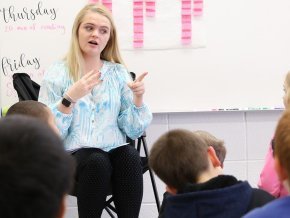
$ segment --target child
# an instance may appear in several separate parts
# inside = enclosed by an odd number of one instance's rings
[[[25,115],[35,117],[39,119],[49,125],[53,130],[55,132],[58,134],[59,132],[56,125],[54,117],[52,113],[48,107],[44,104],[43,103],[31,100],[27,100],[25,101],[21,101],[16,103],[9,108],[7,112],[6,116],[17,114]]]
[[[272,140],[268,150],[268,152],[265,159],[265,164],[260,174],[260,178],[258,183],[258,187],[266,191],[267,191],[274,196],[278,198],[279,197],[283,197],[288,195],[288,191],[286,189],[283,185],[279,180],[276,172],[274,168],[273,148],[275,147],[275,142],[276,141]],[[284,87],[284,91],[283,102],[286,109],[289,108],[290,102],[290,71],[289,71],[286,76],[283,87]]]
[[[220,161],[217,157],[216,153],[212,146],[208,146],[203,139],[199,135],[186,130],[178,129],[180,130],[172,130],[166,133],[155,142],[151,150],[149,158],[149,164],[156,174],[167,186],[167,190],[171,195],[164,199],[161,211],[159,217],[172,218],[181,217],[185,218],[206,217],[214,218],[221,217],[232,217],[230,218],[240,217],[252,209],[261,206],[275,198],[263,190],[251,188],[248,182],[238,181],[235,177],[227,175],[222,175],[222,170]]]
[[[280,182],[284,184],[289,191],[290,177],[290,110],[286,110],[283,114],[281,118],[278,123],[275,134],[275,143],[274,158],[275,168]],[[268,218],[266,217],[276,218],[274,217],[280,218],[289,217],[290,211],[290,197],[289,196],[276,200],[263,207],[253,211],[244,217],[247,218]]]
[[[0,119],[0,208],[0,217],[13,218],[35,218],[39,217],[44,218],[63,218],[65,213],[65,198],[70,189],[73,180],[74,164],[73,159],[66,153],[61,139],[47,125],[35,118],[19,115],[5,117]]]
[[[214,149],[219,160],[221,164],[222,169],[223,168],[223,164],[225,159],[226,153],[226,148],[224,145],[224,141],[217,138],[208,132],[206,131],[200,130],[195,131],[193,132],[198,135],[205,141],[208,146],[212,146]]]

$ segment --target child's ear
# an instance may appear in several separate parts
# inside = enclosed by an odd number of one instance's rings
[[[220,160],[219,160],[213,147],[211,146],[209,146],[207,150],[209,156],[212,163],[214,167],[222,167]]]
[[[65,217],[66,207],[66,195],[64,195],[61,201],[61,203],[59,207],[59,211],[57,217],[58,218],[63,218]]]
[[[177,189],[167,185],[166,187],[166,191],[169,193],[174,195],[177,194]]]
[[[287,171],[284,169],[279,160],[277,157],[274,157],[275,163],[275,169],[280,180],[281,181],[283,181],[287,179],[288,178]]]

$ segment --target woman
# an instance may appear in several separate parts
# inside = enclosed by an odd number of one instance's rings
[[[79,217],[84,218],[100,217],[105,204],[106,197],[111,188],[119,218],[134,218],[138,217],[142,200],[143,190],[143,179],[139,153],[131,146],[126,144],[126,135],[132,139],[139,137],[150,123],[152,119],[152,115],[147,107],[143,102],[143,95],[145,91],[143,80],[147,73],[143,73],[133,83],[128,72],[122,64],[117,41],[116,29],[109,11],[100,4],[89,4],[80,11],[74,21],[71,44],[68,52],[63,61],[56,62],[46,71],[40,92],[40,100],[50,106],[56,118],[56,122],[64,140],[66,149],[70,151],[77,161],[76,186],[76,193],[78,205]]]

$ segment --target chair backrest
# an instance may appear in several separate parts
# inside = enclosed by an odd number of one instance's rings
[[[39,92],[40,88],[40,85],[33,81],[27,73],[14,73],[13,76],[13,85],[15,90],[16,90],[19,100],[20,101],[29,100],[33,100],[37,101],[38,99]]]

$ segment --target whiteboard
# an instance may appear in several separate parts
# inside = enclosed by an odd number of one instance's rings
[[[136,49],[130,47],[130,41],[132,37],[132,27],[125,24],[132,21],[132,0],[124,1],[112,0],[113,12],[117,27],[122,55],[129,70],[134,71],[137,75],[145,71],[150,72],[145,79],[146,92],[145,101],[153,112],[175,112],[208,111],[223,109],[246,110],[257,109],[270,109],[282,107],[283,84],[284,76],[290,68],[290,0],[279,0],[275,2],[268,0],[204,0],[204,13],[202,18],[197,19],[192,22],[192,45],[184,46],[178,41],[180,33],[180,0],[156,0],[156,17],[144,20],[144,40],[154,39],[150,45],[144,42],[144,48]],[[19,100],[12,86],[12,74],[16,72],[25,72],[30,74],[33,80],[40,83],[46,68],[52,63],[63,56],[68,48],[72,23],[77,12],[88,1],[80,0],[69,4],[65,1],[53,0],[31,1],[1,0],[0,5],[0,52],[1,64],[0,80],[0,106],[8,106]],[[3,10],[13,6],[15,11],[25,8],[36,10],[40,5],[42,10],[46,9],[47,15],[43,12],[33,20],[26,19],[6,22],[3,16]],[[163,16],[176,19],[168,21]],[[56,17],[50,10],[56,10]],[[174,10],[168,4],[175,5]],[[11,66],[6,63],[9,58]]]

